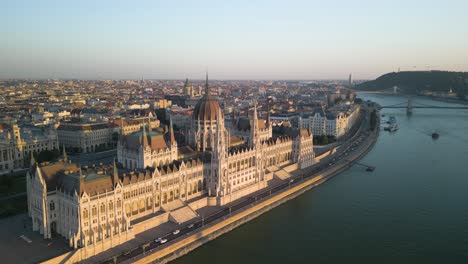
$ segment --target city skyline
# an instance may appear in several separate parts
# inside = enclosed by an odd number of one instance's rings
[[[467,71],[468,37],[462,34],[468,19],[462,12],[468,8],[468,3],[454,0],[451,4],[441,1],[395,1],[389,2],[355,1],[351,3],[310,1],[274,2],[258,1],[254,2],[220,3],[205,1],[196,4],[185,1],[175,3],[140,1],[135,3],[102,1],[96,3],[87,0],[72,4],[53,1],[18,1],[1,4],[7,11],[1,19],[0,31],[4,37],[0,44],[0,78],[57,79],[162,79],[200,79],[208,66],[211,79],[228,80],[268,80],[347,79],[348,74],[353,72],[353,79],[372,79],[388,72],[402,70],[434,70]]]

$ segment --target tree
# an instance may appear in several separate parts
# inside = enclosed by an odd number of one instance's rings
[[[328,138],[328,136],[324,135],[320,136],[322,137],[321,142],[322,140],[322,145],[327,145],[329,143]]]
[[[39,153],[40,154],[35,155],[35,157],[38,163],[55,161],[56,160],[60,157],[61,154],[59,150],[57,149],[53,149],[55,150],[44,150]]]

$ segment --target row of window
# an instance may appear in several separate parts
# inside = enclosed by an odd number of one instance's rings
[[[97,216],[98,208],[95,206],[94,205],[91,209],[91,213],[92,217],[96,217]],[[88,210],[86,207],[83,211],[83,218],[87,219],[89,215]],[[101,213],[105,213],[106,211],[106,206],[103,202],[100,207],[100,211]],[[114,209],[114,205],[112,201],[110,203],[109,201],[108,207],[109,211],[113,210]],[[120,209],[121,205],[121,199],[117,200],[117,209]]]

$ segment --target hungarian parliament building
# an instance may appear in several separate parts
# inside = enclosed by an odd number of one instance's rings
[[[27,181],[28,212],[33,224],[33,230],[41,233],[46,239],[55,236],[62,236],[67,240],[71,248],[78,249],[83,248],[106,249],[125,242],[133,238],[149,226],[156,227],[170,221],[177,224],[186,223],[200,218],[196,210],[208,206],[221,207],[267,187],[272,180],[276,177],[271,168],[281,168],[304,169],[314,164],[313,137],[307,128],[292,128],[283,135],[273,135],[269,116],[262,119],[257,116],[257,104],[253,105],[253,114],[249,115],[248,121],[242,124],[242,131],[234,124],[225,125],[224,114],[216,98],[210,94],[207,76],[204,96],[199,100],[194,109],[190,126],[184,134],[187,146],[179,147],[175,137],[172,125],[163,130],[152,128],[150,121],[139,130],[131,133],[121,133],[117,145],[117,159],[109,164],[80,165],[70,161],[65,152],[58,162],[38,164],[32,159]],[[145,228],[139,224],[145,222]],[[237,139],[234,145],[233,138]]]

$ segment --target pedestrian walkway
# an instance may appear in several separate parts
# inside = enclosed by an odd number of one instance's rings
[[[171,211],[169,215],[169,219],[173,222],[180,224],[187,222],[199,216],[188,206],[184,206],[174,211]]]
[[[198,217],[197,213],[182,201],[178,199],[175,200],[165,205],[163,205],[163,209],[167,212],[169,212],[169,219],[173,222],[179,224],[184,223],[197,217]]]

